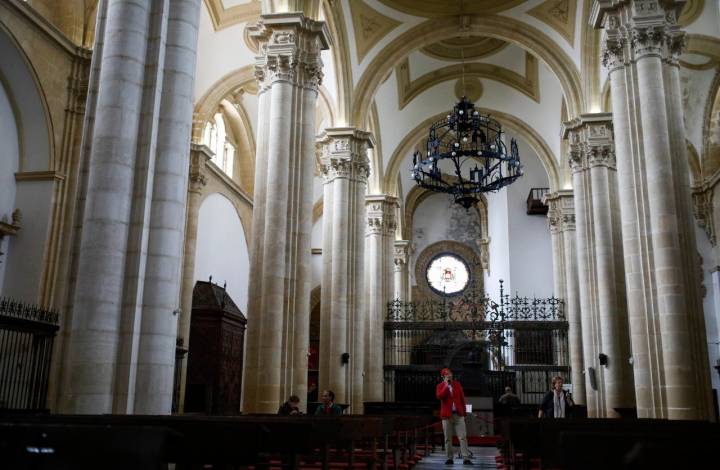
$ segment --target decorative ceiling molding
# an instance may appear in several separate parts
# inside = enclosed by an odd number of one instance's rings
[[[526,0],[475,0],[471,1],[461,0],[378,0],[382,3],[394,9],[411,15],[429,18],[464,15],[489,15],[510,9],[520,4]]]
[[[510,44],[502,40],[488,37],[480,37],[475,36],[467,38],[460,37],[443,40],[420,49],[424,54],[442,60],[470,60],[482,58],[496,53],[508,46]]]
[[[551,27],[567,40],[572,47],[574,43],[577,4],[577,0],[547,0],[526,13],[545,23]]]
[[[692,34],[688,34],[686,46],[684,53],[705,56],[711,60],[703,64],[696,64],[681,60],[680,63],[685,68],[696,70],[707,70],[714,67],[720,63],[720,40],[714,37],[704,35]]]
[[[358,62],[362,62],[367,53],[384,37],[391,31],[401,25],[401,22],[383,15],[370,7],[363,1],[354,0],[349,2],[355,38],[356,51],[358,58]]]
[[[457,80],[454,89],[455,96],[459,100],[464,96],[472,102],[478,102],[484,91],[481,80],[475,77],[464,77]]]
[[[541,30],[508,16],[468,16],[466,26],[468,34],[472,35],[493,37],[513,43],[526,50],[543,62],[557,78],[568,103],[569,115],[579,115],[585,108],[580,74],[571,57]],[[351,125],[362,126],[366,118],[381,81],[393,67],[414,51],[443,39],[456,37],[458,28],[457,18],[443,17],[426,21],[401,34],[383,48],[370,62],[354,87]]]
[[[679,18],[678,19],[678,23],[682,26],[687,26],[691,24],[699,17],[703,10],[705,5],[705,0],[688,0]]]
[[[456,64],[444,67],[427,73],[411,81],[409,69],[409,61],[407,57],[395,68],[398,93],[398,104],[400,111],[416,97],[424,91],[437,84],[445,81],[459,78],[464,74],[466,78],[483,78],[498,81],[519,91],[537,102],[540,102],[538,60],[532,55],[525,52],[525,72],[524,76],[512,70],[495,65],[482,63]]]
[[[218,31],[228,27],[239,23],[246,22],[256,19],[261,15],[261,4],[259,0],[252,0],[248,3],[234,6],[226,9],[222,0],[204,0],[213,24],[214,30]]]

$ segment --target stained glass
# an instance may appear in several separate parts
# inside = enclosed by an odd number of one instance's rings
[[[428,267],[426,274],[429,285],[436,291],[449,295],[461,292],[467,286],[469,279],[469,274],[467,266],[463,260],[456,256],[447,254],[434,258]]]

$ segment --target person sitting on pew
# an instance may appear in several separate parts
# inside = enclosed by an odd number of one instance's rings
[[[547,393],[544,397],[538,413],[539,418],[547,417],[550,418],[565,418],[571,415],[574,403],[570,394],[566,392],[563,388],[564,379],[560,376],[555,376],[552,380],[552,390]]]
[[[461,448],[461,452],[464,465],[472,465],[470,458],[470,453],[467,442],[465,417],[466,415],[466,403],[463,388],[459,381],[453,379],[452,371],[445,367],[441,372],[442,382],[437,385],[436,390],[436,396],[441,402],[440,416],[444,433],[447,458],[446,465],[452,465],[454,456],[453,447],[453,432],[457,435]]]
[[[333,391],[329,390],[326,390],[322,392],[320,399],[322,404],[318,406],[315,412],[315,415],[342,415],[342,408],[338,405],[334,403],[335,395]]]
[[[280,415],[302,415],[303,413],[298,409],[300,401],[299,396],[293,395],[279,408],[278,413]]]
[[[505,392],[499,399],[499,403],[504,405],[511,406],[519,406],[521,403],[519,397],[513,393],[510,386],[505,387]]]

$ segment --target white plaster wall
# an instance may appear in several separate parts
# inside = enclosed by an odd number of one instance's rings
[[[508,202],[507,187],[495,193],[488,193],[486,197],[488,202],[488,236],[490,241],[489,248],[489,268],[485,274],[485,289],[488,296],[494,301],[499,302],[499,281],[504,280],[506,290],[511,286],[510,272],[509,234],[508,213]]]
[[[687,139],[691,142],[700,154],[702,153],[703,143],[703,133],[706,105],[708,101],[714,98],[709,96],[716,70],[696,71],[680,67],[680,75],[686,134]]]
[[[212,274],[214,284],[222,285],[227,281],[227,292],[243,313],[247,313],[247,308],[249,273],[249,252],[241,221],[232,203],[224,196],[216,193],[208,196],[200,206],[198,220],[198,231],[194,279],[207,281]]]
[[[198,48],[195,84],[195,99],[197,100],[207,92],[214,83],[229,73],[244,66],[253,64],[255,54],[248,48],[243,39],[246,23],[236,24],[216,32],[214,28],[210,17],[207,8],[203,6],[200,17],[198,41]]]
[[[713,252],[712,247],[706,234],[703,230],[695,226],[698,251],[698,255],[701,257],[703,278],[702,282],[704,295],[703,303],[710,368],[710,374],[713,388],[720,390],[720,377],[716,370],[712,368],[720,358],[720,312],[717,303],[720,299],[720,292],[715,292],[720,285],[714,287],[713,280],[713,275],[712,271],[715,267]]]
[[[688,33],[693,34],[701,34],[720,37],[720,3],[716,0],[705,0],[703,11],[694,22],[685,28]]]
[[[478,243],[481,236],[480,222],[474,212],[466,213],[465,209],[454,203],[451,195],[438,193],[430,196],[421,203],[416,209],[413,219],[412,235],[413,251],[410,264],[410,279],[411,285],[418,285],[415,276],[415,268],[418,257],[426,247],[434,243],[447,240],[451,240],[462,243],[475,250],[479,257],[480,252]]]
[[[525,172],[523,176],[507,187],[508,215],[510,252],[510,265],[511,295],[517,293],[521,296],[544,298],[550,297],[553,293],[552,245],[546,215],[526,215],[526,201],[531,188],[548,187],[548,179],[542,164],[526,143],[518,139],[518,145]]]
[[[0,156],[0,218],[11,222],[11,215],[15,208],[16,185],[14,176],[19,168],[19,142],[15,117],[5,90],[0,83],[0,142],[2,142],[2,156]],[[5,268],[7,264],[5,255],[0,255],[0,293],[2,293]],[[0,252],[4,253],[8,251],[9,237],[4,237],[0,243]]]
[[[21,230],[7,242],[7,254],[3,261],[7,263],[3,286],[2,295],[7,296],[30,303],[37,303],[41,278],[44,265],[44,258],[49,225],[53,185],[53,181],[24,181],[17,184],[15,204],[22,214]]]

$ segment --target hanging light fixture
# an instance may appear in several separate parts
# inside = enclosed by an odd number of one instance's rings
[[[417,185],[430,190],[452,194],[455,202],[468,209],[479,201],[479,194],[496,191],[513,182],[523,174],[516,140],[511,138],[509,153],[506,145],[501,124],[496,120],[475,110],[473,103],[463,96],[447,117],[431,125],[424,154],[417,150],[413,156],[412,176]]]

